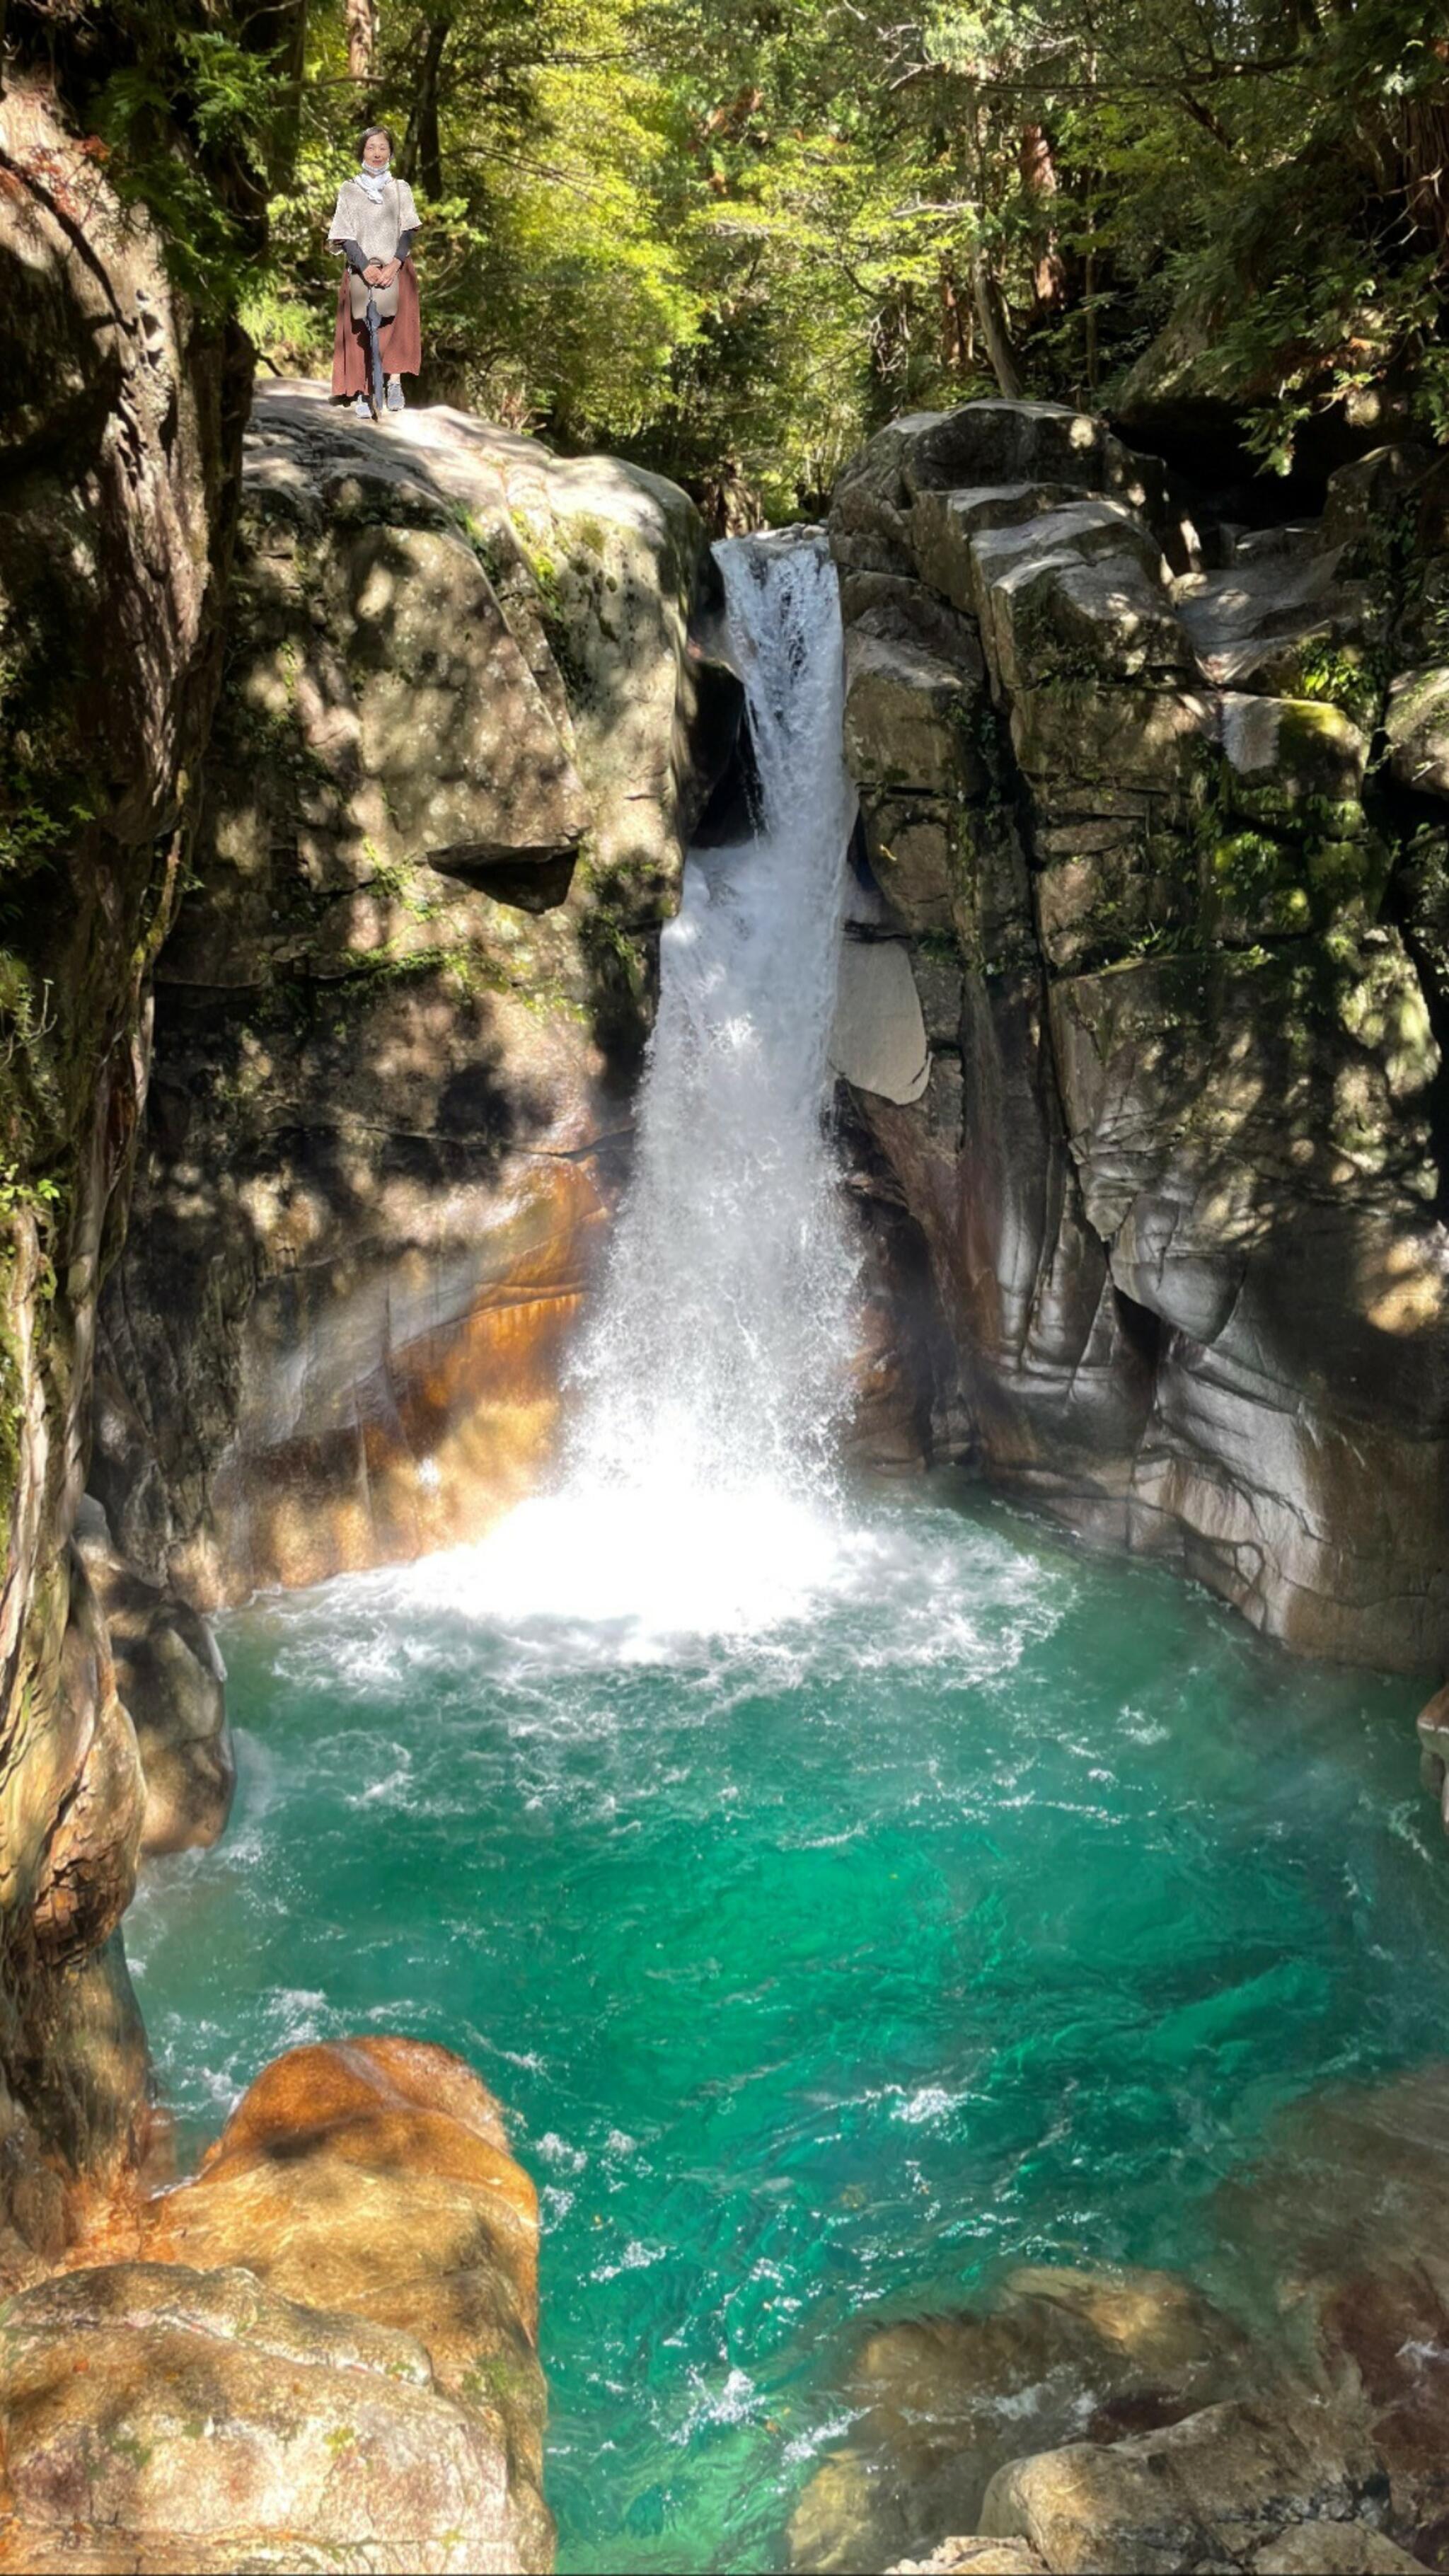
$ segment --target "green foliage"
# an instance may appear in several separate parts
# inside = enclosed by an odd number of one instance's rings
[[[1298,656],[1292,693],[1301,700],[1330,703],[1366,732],[1372,733],[1378,718],[1387,675],[1378,667],[1379,658],[1356,649],[1324,643],[1305,646]]]
[[[1433,439],[1449,438],[1449,348],[1442,291],[1449,250],[1449,82],[1439,0],[1031,0],[932,0],[909,21],[818,0],[378,0],[371,64],[350,60],[343,0],[313,0],[303,65],[254,49],[244,23],[197,4],[174,14],[120,0],[129,55],[109,80],[98,117],[123,184],[164,222],[178,271],[205,298],[236,294],[245,323],[279,369],[326,368],[338,265],[324,240],[336,185],[353,170],[362,123],[388,122],[422,207],[427,390],[572,448],[608,443],[688,482],[724,524],[818,507],[845,457],[892,412],[1007,387],[1097,405],[1170,325],[1155,377],[1235,404],[1263,468],[1286,470],[1314,416],[1337,401],[1371,412],[1392,384]],[[282,159],[266,262],[246,252],[260,170]]]
[[[269,20],[196,0],[163,11],[146,0],[112,0],[106,14],[109,75],[87,108],[107,153],[108,176],[123,200],[143,206],[160,231],[169,274],[210,320],[234,309],[241,280],[259,245],[266,172],[286,116],[286,74],[280,49],[256,39]]]

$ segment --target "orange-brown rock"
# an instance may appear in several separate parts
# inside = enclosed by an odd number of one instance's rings
[[[368,2037],[293,2050],[259,2076],[192,2181],[152,2202],[140,2217],[139,2258],[78,2270],[25,2292],[0,2320],[0,2572],[67,2567],[169,2576],[171,2570],[522,2571],[549,2568],[553,2530],[540,2493],[544,2386],[537,2358],[537,2205],[532,2183],[511,2158],[499,2106],[466,2065],[441,2048],[398,2038]]]
[[[426,2346],[439,2386],[494,2415],[534,2522],[545,2528],[539,2492],[544,2389],[536,2353],[538,2220],[535,2187],[510,2155],[499,2109],[476,2075],[441,2048],[402,2039],[368,2037],[293,2049],[265,2071],[242,2101],[194,2181],[150,2204],[141,2241],[147,2259],[202,2268],[243,2265],[278,2295],[412,2333]]]

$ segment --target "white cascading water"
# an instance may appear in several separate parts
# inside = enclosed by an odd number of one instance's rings
[[[831,1573],[839,1540],[830,1509],[832,1443],[847,1392],[855,1275],[824,1118],[853,792],[842,759],[842,640],[836,575],[822,537],[815,531],[719,544],[732,649],[744,682],[759,774],[758,831],[745,845],[690,854],[680,913],[662,936],[660,1006],[640,1094],[635,1171],[617,1223],[596,1312],[570,1374],[574,1409],[559,1490],[522,1507],[480,1547],[416,1577],[487,1616],[561,1619],[610,1632],[614,1649],[649,1651],[651,1638],[768,1627],[802,1607]]]
[[[598,1315],[573,1373],[586,1398],[569,1447],[575,1476],[675,1494],[818,1489],[842,1397],[854,1274],[839,1216],[836,1169],[823,1131],[829,1034],[835,999],[845,855],[854,810],[841,754],[841,640],[836,575],[815,535],[720,545],[732,645],[745,685],[759,773],[758,834],[749,844],[691,856],[679,915],[663,935],[659,1013],[640,1102],[635,1177],[616,1232]]]

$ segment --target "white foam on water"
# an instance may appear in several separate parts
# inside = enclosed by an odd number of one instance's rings
[[[1025,1547],[1020,1529],[998,1530],[908,1491],[850,1510],[825,1489],[814,1499],[765,1482],[704,1494],[663,1482],[656,1491],[603,1498],[585,1482],[523,1505],[484,1542],[271,1601],[267,1615],[279,1631],[273,1669],[294,1688],[326,1688],[331,1699],[370,1701],[379,1689],[414,1688],[430,1675],[444,1695],[485,1682],[509,1692],[514,1735],[568,1738],[580,1722],[612,1724],[619,1712],[592,1688],[593,1678],[646,1666],[670,1666],[702,1723],[762,1688],[894,1673],[903,1688],[1003,1688],[1023,1655],[1058,1624],[1078,1592],[1080,1575],[1058,1550]],[[348,1796],[418,1809],[419,1799],[385,1745],[377,1765],[358,1770],[350,1748]]]
[[[562,1666],[670,1660],[683,1640],[777,1629],[807,1618],[839,1578],[842,1531],[836,1517],[763,1481],[741,1489],[713,1491],[671,1478],[655,1488],[579,1482],[525,1504],[478,1546],[421,1561],[405,1583],[410,1608],[459,1612],[497,1626]]]

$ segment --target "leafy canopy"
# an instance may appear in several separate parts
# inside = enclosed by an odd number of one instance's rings
[[[181,84],[191,131],[273,165],[270,257],[234,262],[243,315],[272,364],[321,369],[329,353],[336,268],[323,237],[364,123],[390,124],[422,207],[429,390],[574,446],[607,442],[682,478],[729,513],[812,507],[862,436],[898,408],[954,401],[995,386],[1089,403],[1110,401],[1135,366],[1186,395],[1233,404],[1263,465],[1287,470],[1306,422],[1333,403],[1398,393],[1432,437],[1449,437],[1449,360],[1443,291],[1449,256],[1449,46],[1440,0],[935,0],[908,23],[863,0],[313,0],[302,59],[200,24],[111,80],[104,128],[137,162],[186,263],[205,278],[225,255],[225,214],[198,201],[182,154],[161,174],[139,146]]]

